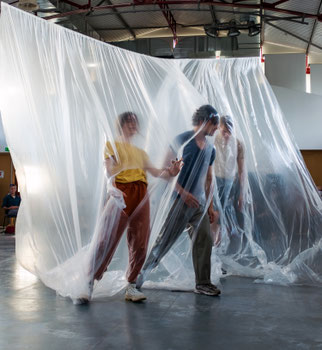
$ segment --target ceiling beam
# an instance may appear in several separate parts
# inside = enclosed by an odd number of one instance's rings
[[[70,0],[60,0],[60,2],[62,2],[77,8],[80,9],[88,9],[89,5],[88,7],[88,4],[81,5]]]
[[[132,27],[133,30],[152,29],[169,29],[169,26],[167,25],[165,26],[146,26],[142,27],[136,26],[137,27]],[[109,31],[120,30],[124,30],[124,28],[106,27],[101,27],[99,28],[95,28],[95,30],[100,31]]]
[[[116,8],[112,8],[112,10],[120,21],[125,27],[131,35],[135,41],[136,38],[136,35],[134,31],[129,25],[123,17],[118,11]],[[109,0],[105,0],[109,5],[113,5],[111,1]]]
[[[303,17],[294,16],[282,17],[278,17],[265,14],[261,16],[263,19],[268,20],[271,22],[274,21],[287,21],[295,23],[308,25],[309,23],[304,21],[303,18]],[[301,20],[296,20],[299,19]]]
[[[178,40],[176,28],[176,21],[172,13],[166,0],[158,4],[165,18],[168,23],[169,28],[171,29],[173,36],[173,46],[174,48],[177,44]]]
[[[306,55],[310,54],[309,53],[309,50],[312,43],[313,38],[315,31],[317,23],[317,20],[315,19],[311,33],[309,41],[307,47],[306,51]],[[320,15],[321,8],[322,4],[322,0],[321,0],[318,8],[317,15]]]
[[[271,15],[263,14],[261,15],[259,11],[251,12],[240,11],[230,10],[218,10],[217,8],[215,13],[227,13],[240,14],[259,17],[263,17],[267,19],[283,21],[288,21],[301,24],[309,24],[308,22],[304,22],[302,17],[297,16],[279,17]],[[209,9],[203,8],[205,9],[199,8],[200,9],[192,8],[181,8],[177,7],[175,8],[171,8],[172,13],[173,12],[209,12]],[[144,10],[137,9],[131,10],[119,11],[120,14],[137,13],[159,12],[161,10],[157,8],[152,8],[154,9]],[[105,16],[114,15],[111,11],[110,13],[106,13],[90,14],[90,17],[94,17],[93,18]],[[296,20],[297,18],[302,20]],[[215,18],[212,16],[213,20]],[[40,11],[42,10],[38,10],[38,12]]]
[[[209,9],[205,8],[188,8],[172,7],[171,10],[173,12],[177,11],[186,12],[209,12]],[[256,16],[260,16],[259,12],[256,11],[252,12],[239,11],[231,10],[220,10],[216,9],[216,13],[231,13],[249,15]],[[134,8],[136,9],[132,10],[134,9],[131,10],[119,12],[120,13],[136,13],[153,12],[157,12],[161,10],[157,8],[155,8],[142,10]],[[98,13],[96,14],[91,14],[91,17],[98,17],[110,15],[113,15],[113,13]]]
[[[279,6],[279,5],[288,1],[290,0],[278,0],[280,1],[275,1],[277,2],[273,3],[274,7]]]
[[[130,34],[134,40],[136,39],[136,35],[135,33],[128,24],[116,8],[112,7],[111,10],[113,13],[115,15],[125,28]],[[90,0],[89,1],[88,5],[80,5],[70,0],[60,0],[60,2],[62,2],[78,8],[81,9],[87,9],[88,13],[86,14],[87,18],[88,16],[92,11],[91,3]],[[109,0],[102,0],[95,6],[100,6],[105,2],[110,6],[114,4]]]
[[[214,6],[209,6],[209,8],[212,18],[213,22],[216,23],[217,21],[217,19],[215,11]]]
[[[261,30],[260,35],[260,47],[262,48],[264,44],[265,38],[265,23],[264,19],[263,0],[260,0],[260,26]],[[261,57],[262,55],[262,49],[261,51]],[[261,58],[262,60],[262,57]]]
[[[310,18],[315,19],[322,22],[322,14],[313,14],[296,11],[285,9],[277,8],[274,4],[263,2],[262,5],[256,4],[233,3],[229,3],[217,1],[203,0],[157,0],[153,1],[149,0],[135,0],[132,2],[121,3],[103,6],[94,6],[90,8],[84,9],[79,9],[61,14],[50,16],[44,19],[50,19],[71,15],[88,12],[88,10],[94,11],[105,10],[115,8],[123,8],[130,7],[134,8],[138,6],[151,6],[160,5],[164,6],[166,2],[166,6],[173,5],[196,5],[198,6],[203,5],[225,7],[231,7],[247,9],[266,10],[279,13],[288,14],[305,18]]]
[[[266,21],[266,24],[275,28],[285,33],[298,39],[299,40],[304,42],[308,44],[309,42],[309,40],[307,40],[297,35],[286,30],[275,25],[271,23],[269,22],[271,21]],[[322,50],[322,47],[312,42],[311,43],[310,45],[315,47],[321,50]]]

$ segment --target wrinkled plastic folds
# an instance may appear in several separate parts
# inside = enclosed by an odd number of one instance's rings
[[[176,199],[175,190],[180,174],[166,178],[163,174],[171,164],[170,159],[181,158],[186,144],[174,146],[176,136],[192,129],[192,116],[197,108],[206,104],[212,105],[221,116],[229,115],[233,123],[228,140],[224,138],[219,127],[214,136],[206,136],[207,143],[216,148],[216,159],[211,167],[211,152],[195,162],[187,182],[201,181],[198,186],[203,186],[209,165],[212,172],[211,192],[200,190],[200,212],[173,242],[158,266],[147,270],[144,286],[178,289],[192,289],[195,282],[191,245],[212,201],[219,218],[210,228],[213,240],[211,272],[212,282],[218,282],[222,266],[230,274],[255,277],[260,281],[287,285],[301,283],[322,285],[322,203],[297,147],[284,122],[280,108],[256,58],[187,60],[165,60],[133,53],[92,39],[50,23],[2,3],[1,18],[1,83],[0,106],[6,138],[16,170],[22,201],[18,216],[16,231],[17,257],[22,266],[38,276],[45,284],[64,296],[75,298],[87,292],[88,284],[109,251],[111,256],[107,270],[94,285],[94,298],[114,294],[125,286],[129,260],[127,241],[131,239],[132,225],[140,232],[143,220],[148,220],[146,228],[149,232],[147,258],[164,226],[170,227],[170,219],[176,223],[184,213],[174,205]],[[115,180],[125,168],[110,173],[106,168],[106,159],[112,157],[115,166],[125,154],[131,164],[117,117],[128,110],[138,117],[138,130],[129,144],[144,152],[151,167],[163,170],[155,176],[147,171],[147,189],[144,219],[138,219],[139,205],[126,219],[123,236],[116,232],[124,214],[127,199],[115,185]],[[131,252],[131,257],[139,258],[143,247]],[[109,155],[106,150],[106,141],[109,145]]]

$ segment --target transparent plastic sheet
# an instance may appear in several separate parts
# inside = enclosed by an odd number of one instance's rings
[[[322,228],[321,203],[315,186],[305,166],[304,162],[286,125],[276,99],[259,65],[247,59],[216,61],[210,60],[182,61],[180,65],[185,74],[198,91],[221,111],[222,115],[232,116],[233,127],[228,140],[224,141],[224,133],[218,132],[215,142],[217,153],[215,169],[221,173],[222,178],[217,178],[218,192],[222,197],[218,205],[221,215],[219,232],[223,236],[217,243],[217,252],[229,271],[235,274],[262,277],[264,282],[285,284],[296,283],[321,284],[321,240]],[[243,150],[244,164],[242,174],[238,174],[238,144]],[[238,209],[238,200],[242,182],[242,210]],[[214,80],[220,85],[221,94],[218,94],[218,86],[214,87]]]
[[[212,226],[215,240],[220,235],[212,254],[212,282],[219,281],[221,262],[230,273],[261,277],[265,282],[282,283],[320,283],[322,278],[321,257],[321,202],[301,157],[284,124],[280,109],[256,59],[198,60],[172,61],[143,56],[104,44],[52,24],[3,4],[1,18],[1,109],[6,137],[16,169],[23,201],[17,220],[17,258],[23,266],[41,278],[44,283],[62,295],[76,298],[87,293],[100,260],[113,245],[117,247],[106,272],[94,286],[94,297],[115,294],[127,283],[128,251],[125,232],[119,244],[115,232],[123,214],[124,202],[114,183],[123,170],[135,170],[135,165],[120,166],[114,174],[104,173],[106,153],[105,144],[109,141],[115,163],[120,164],[121,155],[126,149],[117,116],[126,111],[134,112],[138,119],[137,133],[127,143],[145,152],[152,168],[164,170],[171,165],[171,159],[180,159],[189,141],[177,146],[174,141],[177,136],[191,129],[192,116],[199,106],[210,103],[222,115],[230,115],[233,123],[230,142],[220,151],[218,145],[214,169],[223,163],[227,180],[222,183],[212,172],[214,198],[205,197],[199,218],[192,223],[198,230],[212,200],[220,215],[217,227]],[[150,273],[150,263],[146,267],[139,283],[145,282],[144,286],[185,289],[193,289],[195,282],[189,226],[178,238],[156,268]],[[150,205],[150,232],[147,262],[163,226],[179,220],[182,213],[182,203],[174,207],[176,183],[181,174],[166,179],[146,171],[148,185],[145,199]],[[202,155],[191,169],[187,182],[193,183],[205,169],[200,160],[209,166],[211,154]],[[244,151],[244,170],[241,177],[237,176],[238,139]],[[215,144],[220,131],[213,137],[206,137],[210,145]],[[134,211],[127,220],[137,222]],[[242,210],[238,210],[238,201],[242,197]],[[192,234],[193,244],[197,235]]]
[[[175,147],[171,144],[177,135],[191,129],[191,118],[195,110],[206,102],[195,90],[180,71],[170,62],[149,58],[115,48],[63,29],[12,8],[4,6],[1,19],[2,46],[8,55],[1,57],[4,67],[9,68],[2,71],[2,86],[7,86],[0,105],[4,113],[5,130],[15,165],[23,202],[17,222],[17,258],[23,266],[39,276],[46,284],[64,296],[69,296],[75,299],[88,293],[89,286],[101,258],[109,254],[112,246],[116,246],[120,237],[115,232],[123,214],[119,196],[115,195],[115,188],[112,183],[123,170],[119,167],[115,174],[108,174],[104,181],[104,170],[105,142],[109,142],[117,164],[127,150],[118,122],[118,115],[129,110],[138,116],[138,132],[128,144],[146,152],[152,165],[163,169],[167,152]],[[158,235],[171,207],[175,183],[174,179],[161,179],[158,175],[154,178],[148,174],[148,199],[151,198],[151,244]],[[126,284],[125,273],[128,261],[125,234],[104,276],[96,276],[99,281],[94,287],[94,295],[110,295],[120,290]],[[194,287],[194,275],[191,261],[190,244],[185,244],[186,254],[174,253],[178,257],[175,268],[170,264],[162,271],[163,277],[155,279],[161,283],[180,267],[183,272],[188,264],[191,273],[186,273],[186,279],[180,277],[181,287]],[[171,156],[180,159],[180,145]],[[184,241],[191,241],[184,232],[179,245]],[[204,205],[200,214],[200,221],[206,210]],[[195,220],[194,225],[198,227],[199,221]],[[126,164],[128,171],[132,165]],[[194,182],[194,177],[187,182]],[[118,150],[117,143],[122,144]]]

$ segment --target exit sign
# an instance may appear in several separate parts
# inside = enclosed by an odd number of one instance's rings
[[[4,171],[2,170],[0,170],[0,178],[4,178]]]

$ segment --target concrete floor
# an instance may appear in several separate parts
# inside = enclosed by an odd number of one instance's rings
[[[93,301],[90,305],[76,306],[69,300],[56,296],[55,292],[47,288],[35,277],[24,270],[17,264],[14,254],[14,237],[0,235],[0,298],[0,349],[64,350],[115,349],[147,349],[151,350],[184,349],[249,349],[322,349],[322,293],[320,288],[300,287],[285,287],[256,284],[249,278],[229,277],[223,280],[223,293],[221,297],[210,297],[178,292],[145,290],[149,301],[139,304],[125,302],[121,293],[113,297]]]

